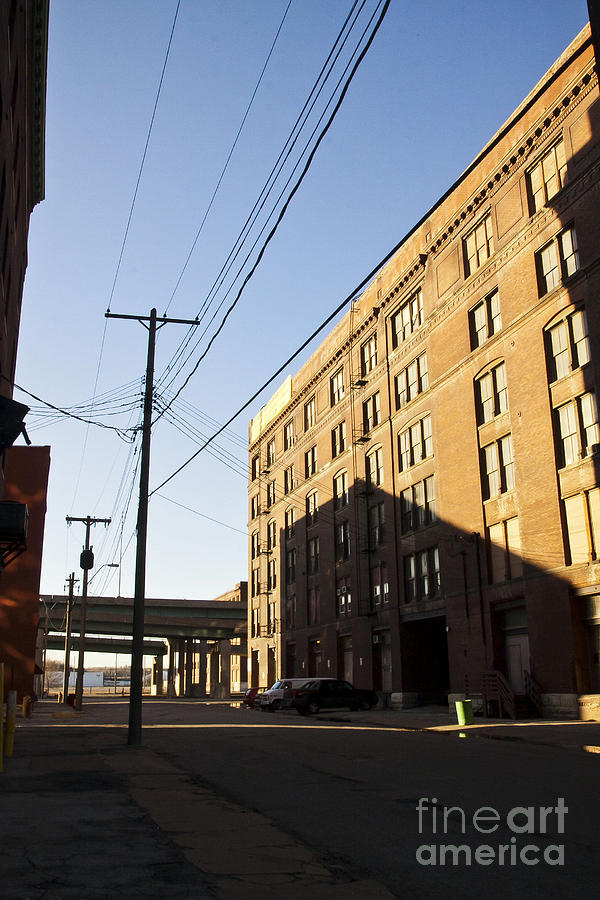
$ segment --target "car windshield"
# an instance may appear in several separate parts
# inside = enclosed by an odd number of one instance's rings
[[[270,689],[271,690],[276,690],[284,687],[285,686],[284,682],[280,681],[278,681],[274,683]]]

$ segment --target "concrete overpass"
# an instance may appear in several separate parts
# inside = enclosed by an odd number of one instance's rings
[[[227,639],[246,635],[247,621],[247,605],[246,601],[190,600],[146,598],[145,604],[144,638],[189,638],[215,640]],[[116,636],[121,635],[132,636],[133,599],[88,596],[86,630],[87,634]],[[49,632],[65,632],[67,596],[63,595],[40,595],[40,628],[45,629],[47,620]],[[79,625],[80,597],[75,597],[72,619],[72,630],[78,633]]]
[[[203,696],[206,690],[218,689],[221,694],[228,695],[231,685],[231,640],[236,639],[233,654],[242,658],[243,675],[238,674],[238,680],[246,681],[245,665],[247,624],[247,603],[244,590],[243,598],[232,600],[201,600],[146,598],[144,624],[144,654],[154,656],[153,681],[155,693],[162,693],[162,658],[165,651],[164,646],[148,639],[166,639],[168,643],[168,693],[172,696]],[[86,649],[102,652],[130,653],[133,621],[133,598],[88,596],[86,624]],[[39,626],[41,643],[52,649],[64,648],[67,604],[67,595],[40,595]],[[80,615],[80,597],[75,596],[72,614],[72,649],[77,650]]]
[[[132,651],[132,641],[127,639],[91,637],[86,636],[84,648],[85,652],[104,652],[112,654],[121,654],[130,655]],[[158,641],[147,641],[143,642],[143,654],[149,656],[165,656],[168,652],[168,648],[165,643]],[[64,651],[65,636],[58,634],[49,634],[45,641],[46,649]],[[71,639],[71,651],[78,652],[79,648],[79,636],[77,635]]]

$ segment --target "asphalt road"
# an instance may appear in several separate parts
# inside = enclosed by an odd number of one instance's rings
[[[600,757],[573,750],[467,736],[357,727],[358,719],[338,723],[319,717],[304,719],[292,713],[271,714],[233,707],[186,702],[155,704],[145,718],[144,744],[223,796],[269,817],[275,824],[318,851],[328,866],[340,863],[360,875],[378,880],[399,897],[438,898],[587,898],[598,896],[600,873],[598,791]],[[444,821],[443,808],[455,808]],[[441,851],[441,846],[464,848]]]

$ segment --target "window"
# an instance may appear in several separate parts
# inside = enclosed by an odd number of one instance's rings
[[[431,416],[427,415],[423,418],[398,435],[399,453],[399,463],[400,471],[404,471],[433,455],[433,444],[431,424]]]
[[[276,521],[273,519],[268,522],[267,527],[267,548],[269,551],[274,549],[277,544],[277,532]]]
[[[285,424],[283,432],[283,443],[284,451],[290,450],[294,445],[295,440],[294,429],[294,423],[292,419],[289,422]]]
[[[373,428],[380,424],[381,420],[380,399],[380,395],[379,391],[363,403],[363,429],[365,434],[369,433]]]
[[[316,401],[314,396],[304,405],[304,425],[305,431],[308,430],[316,424]]]
[[[508,410],[508,398],[506,378],[506,368],[504,363],[501,363],[476,380],[476,400],[478,425],[484,424],[491,421],[496,417]]]
[[[338,617],[352,614],[351,613],[352,600],[351,593],[351,578],[347,577],[340,577],[336,582],[336,612]]]
[[[273,439],[268,442],[267,447],[267,466],[271,466],[274,462],[276,453],[275,452],[275,440]]]
[[[268,565],[268,582],[267,587],[268,591],[272,591],[276,589],[277,581],[276,567],[277,563],[276,560],[269,560]]]
[[[416,602],[435,597],[440,591],[439,549],[434,547],[404,557],[404,577],[405,599],[406,603]]]
[[[343,368],[340,368],[337,372],[332,375],[330,381],[330,399],[332,407],[338,403],[343,398],[345,393],[343,377]]]
[[[364,376],[371,372],[377,364],[377,337],[374,333],[361,347],[361,374]]]
[[[521,543],[518,517],[514,517],[488,527],[488,554],[489,576],[490,583],[498,583],[520,577],[522,573]]]
[[[581,308],[569,314],[561,321],[549,328],[547,332],[549,356],[550,380],[555,381],[565,376],[590,361],[590,353],[587,320],[585,309]]]
[[[479,347],[495,334],[501,330],[502,326],[500,307],[499,295],[496,289],[469,311],[469,319],[471,342],[471,349],[473,350]]]
[[[373,566],[370,571],[371,594],[373,606],[378,607],[383,605],[389,602],[389,586],[387,565],[380,562]]]
[[[318,623],[320,619],[320,601],[319,588],[311,588],[309,592],[309,602],[308,617],[309,625],[313,625]]]
[[[425,353],[414,360],[395,377],[395,395],[396,409],[400,409],[421,393],[428,388],[428,369],[427,356]]]
[[[476,225],[466,236],[463,240],[463,244],[465,264],[465,277],[469,276],[482,266],[485,262],[494,252],[494,246],[492,228],[491,214],[488,214],[485,218]]]
[[[269,508],[275,503],[276,499],[276,484],[275,479],[267,484],[267,508]]]
[[[421,528],[436,521],[435,479],[433,475],[417,483],[402,491],[401,496],[401,525],[403,533]]]
[[[346,519],[346,521],[335,524],[334,534],[335,554],[335,559],[336,563],[340,563],[350,558],[350,536],[349,523]]]
[[[251,466],[251,480],[255,481],[259,474],[260,470],[260,458],[259,454],[252,457]]]
[[[260,593],[260,568],[256,568],[252,570],[251,596],[254,597],[258,596]]]
[[[600,488],[594,488],[590,490],[579,493],[564,500],[565,515],[567,530],[569,557],[567,563],[572,565],[582,563],[586,563],[598,559],[600,552]]]
[[[317,448],[315,444],[305,454],[305,477],[308,478],[317,473]]]
[[[296,571],[297,555],[296,548],[292,548],[286,552],[286,584],[293,584],[296,580]]]
[[[577,462],[581,459],[591,455],[600,443],[600,434],[595,393],[589,392],[570,401],[557,409],[560,457],[559,464],[565,466]]]
[[[267,634],[271,635],[276,633],[276,603],[272,601],[268,603],[267,612]]]
[[[307,526],[309,527],[315,524],[318,520],[318,492],[313,492],[306,497],[306,512]]]
[[[384,479],[383,464],[383,452],[381,446],[367,455],[366,460],[366,479],[369,486],[381,485]]]
[[[564,143],[562,139],[545,154],[538,161],[527,173],[527,181],[530,211],[531,215],[544,206],[565,184],[567,167],[566,166]]]
[[[259,557],[260,549],[259,532],[254,532],[251,536],[251,559],[255,559]]]
[[[391,318],[391,329],[392,347],[395,349],[413,333],[421,327],[424,321],[423,302],[423,296],[420,288],[407,301],[403,303],[395,314]]]
[[[488,500],[512,490],[515,485],[515,465],[513,456],[512,435],[507,434],[499,440],[482,448],[481,453],[481,476],[484,500]]]
[[[251,518],[254,519],[258,517],[260,513],[259,495],[256,495],[251,498]]]
[[[384,530],[385,514],[384,503],[381,502],[370,508],[368,514],[369,540],[369,549],[373,550],[384,543]]]
[[[293,595],[288,595],[286,599],[286,623],[288,629],[293,630],[296,626],[296,597],[294,593]]]
[[[319,571],[319,537],[315,537],[308,540],[307,545],[307,563],[308,575],[313,575]]]
[[[348,483],[348,473],[344,471],[339,473],[335,476],[333,481],[334,507],[336,511],[346,506],[349,502]]]
[[[579,262],[575,230],[572,226],[563,231],[536,253],[536,259],[539,289],[541,296],[552,290],[563,280],[574,274],[579,268]]]
[[[259,611],[256,607],[252,611],[251,636],[254,637],[258,637],[260,632],[259,617]]]
[[[294,507],[289,507],[285,513],[285,524],[286,538],[289,540],[295,536],[295,526],[296,516]]]
[[[295,471],[293,464],[284,470],[284,493],[288,494],[294,490],[296,486]]]
[[[333,459],[346,450],[346,422],[342,422],[332,429],[331,435],[332,449],[332,457]]]

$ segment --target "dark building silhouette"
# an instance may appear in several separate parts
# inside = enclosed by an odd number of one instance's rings
[[[600,380],[600,222],[598,214],[600,171],[598,80],[589,26],[581,32],[451,188],[407,235],[397,251],[297,375],[288,379],[249,425],[249,683],[265,686],[281,675],[335,675],[383,692],[398,706],[483,694],[514,715],[521,697],[524,710],[559,716],[591,715],[600,691],[600,480],[600,426],[596,391]]]
[[[0,5],[0,554],[0,662],[5,662],[5,689],[18,689],[19,697],[33,692],[34,659],[40,572],[49,458],[49,448],[10,447],[23,430],[27,406],[13,399],[13,391],[24,279],[27,265],[27,246],[30,217],[34,206],[44,198],[44,163],[48,17],[48,0],[4,0]]]

